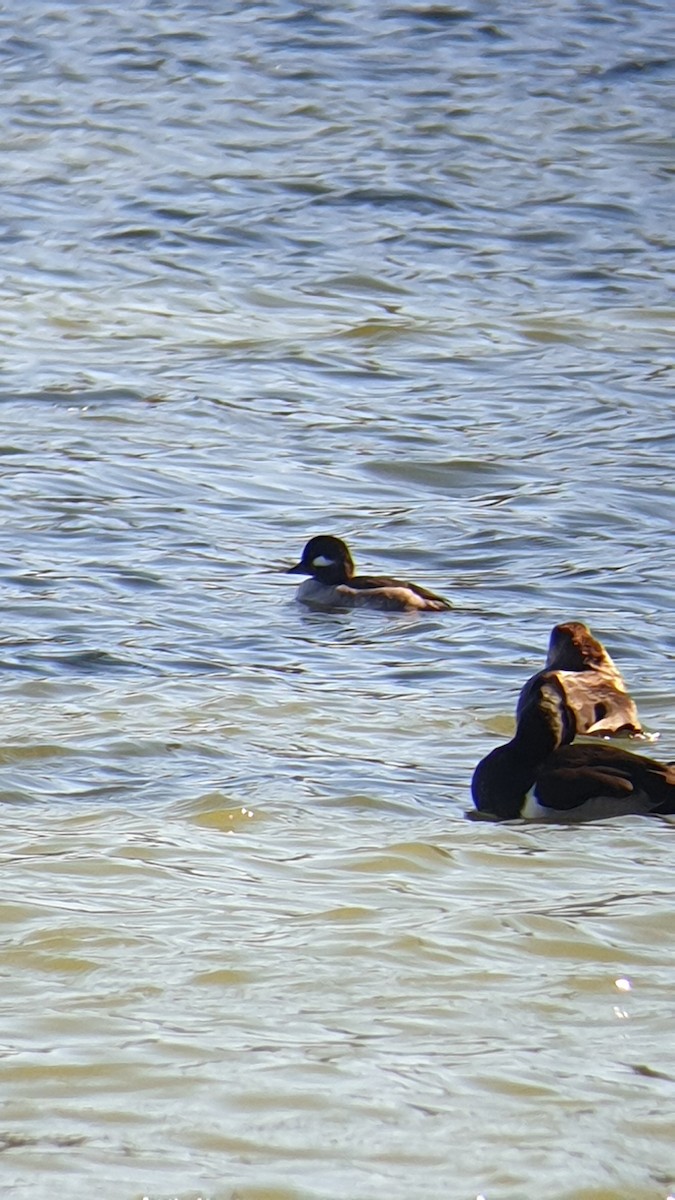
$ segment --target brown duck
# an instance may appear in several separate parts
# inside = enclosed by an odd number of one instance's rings
[[[578,735],[645,737],[636,706],[629,694],[621,674],[601,642],[594,637],[586,625],[580,622],[570,621],[555,626],[551,633],[545,668],[526,682],[520,694],[516,712],[518,718],[545,673],[555,672],[564,691],[567,705],[574,713]]]

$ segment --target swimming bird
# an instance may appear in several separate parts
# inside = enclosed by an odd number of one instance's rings
[[[491,751],[476,767],[472,780],[472,796],[477,810],[498,820],[509,820],[521,816],[580,821],[630,814],[651,815],[675,814],[675,764],[666,764],[606,743],[571,743],[576,733],[575,716],[557,672],[545,672],[532,686],[518,718],[516,733],[509,742]]]
[[[555,626],[551,633],[545,667],[526,682],[519,696],[516,712],[519,717],[543,675],[554,670],[565,693],[566,702],[574,713],[578,735],[645,737],[636,706],[629,694],[621,674],[603,645],[582,622],[570,621]]]
[[[342,539],[329,535],[319,535],[310,539],[305,546],[300,561],[288,569],[288,573],[304,574],[311,577],[299,587],[296,596],[298,600],[311,606],[326,608],[365,607],[389,611],[442,611],[452,607],[446,599],[416,584],[384,576],[367,576],[355,575],[354,563],[348,547]]]

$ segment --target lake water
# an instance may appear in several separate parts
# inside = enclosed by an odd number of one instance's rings
[[[0,13],[2,191],[0,208],[2,729],[0,1187],[13,1200],[658,1200],[675,1195],[675,833],[672,822],[631,818],[577,828],[467,822],[472,766],[511,730],[518,688],[542,662],[553,623],[585,619],[618,661],[662,757],[675,759],[674,345],[675,29],[670,3],[387,3],[319,5],[142,0],[116,5],[9,0]],[[311,613],[292,601],[298,579],[282,574],[315,532],[346,536],[362,569],[408,575],[452,597],[454,612],[426,617]]]

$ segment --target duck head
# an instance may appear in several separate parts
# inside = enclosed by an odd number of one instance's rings
[[[288,569],[288,573],[296,573],[310,576],[321,583],[334,586],[348,582],[354,576],[354,563],[347,545],[339,538],[329,535],[320,535],[311,538],[305,546],[300,561]]]
[[[477,810],[499,820],[510,820],[519,817],[530,789],[535,785],[539,769],[558,748],[571,742],[576,734],[576,723],[574,714],[567,704],[565,694],[555,673],[543,673],[538,679],[519,717],[515,734],[511,741],[492,750],[476,767],[472,780],[472,796]]]
[[[594,637],[587,626],[581,622],[570,621],[555,626],[551,632],[546,663],[547,669],[552,670],[580,671],[596,669],[608,661],[608,656],[601,642]]]

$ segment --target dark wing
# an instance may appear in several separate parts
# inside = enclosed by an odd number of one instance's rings
[[[352,577],[349,581],[348,586],[361,590],[383,589],[389,587],[402,587],[409,586],[400,581],[396,580],[390,577],[380,576],[372,576],[360,575]]]
[[[675,813],[675,767],[604,743],[576,743],[557,751],[546,760],[538,772],[535,793],[541,804],[557,810],[572,810],[590,800],[601,798],[635,801],[635,811],[659,813]]]
[[[600,797],[607,798],[626,799],[635,793],[634,783],[624,772],[608,767],[555,767],[541,772],[535,785],[535,795],[541,805],[559,811],[568,811],[582,806],[590,800]]]
[[[435,602],[448,610],[453,607],[447,598],[436,593],[419,585],[408,582],[406,586],[423,599]]]
[[[445,608],[451,608],[450,602],[445,598],[419,585],[390,577],[381,576],[366,576],[358,575],[349,580],[349,586],[359,590],[385,589],[390,588],[408,589],[423,599],[435,602]]]

